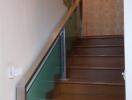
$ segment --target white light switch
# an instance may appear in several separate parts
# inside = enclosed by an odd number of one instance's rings
[[[17,76],[21,75],[22,73],[22,69],[20,68],[16,68],[13,66],[11,67],[9,67],[8,72],[8,77],[9,79],[13,79]]]
[[[14,79],[15,75],[14,77],[15,70],[14,67],[9,67],[8,72],[8,78],[10,79]]]

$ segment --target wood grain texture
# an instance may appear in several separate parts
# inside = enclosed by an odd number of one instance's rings
[[[123,42],[123,37],[121,36],[112,36],[108,35],[106,36],[102,36],[82,37],[77,39],[73,46],[73,52],[68,55],[67,63],[68,69],[67,67],[67,72],[68,80],[62,80],[58,82],[55,90],[53,94],[49,100],[73,100],[71,99],[80,100],[125,100],[125,91],[124,82],[123,78],[121,74],[124,69],[124,56],[123,49],[124,51]],[[122,50],[120,53],[116,53],[120,51],[118,47]],[[74,51],[78,48],[77,52]],[[114,46],[113,45],[113,41],[114,43],[115,41]],[[105,50],[108,48],[110,50]]]
[[[123,34],[123,29],[124,31],[123,26],[124,26],[123,17],[123,0],[83,0],[83,32],[82,34],[86,36],[97,35],[116,35]]]

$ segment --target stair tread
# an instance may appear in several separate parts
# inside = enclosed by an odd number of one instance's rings
[[[107,85],[120,86],[124,86],[124,83],[123,82],[119,83],[114,83],[110,82],[112,83],[108,82],[110,83],[102,82],[96,82],[84,81],[83,79],[81,80],[80,80],[76,79],[78,80],[74,79],[71,79],[67,80],[61,80],[61,83],[68,84],[79,84],[92,85]],[[59,80],[59,82],[60,82],[60,81]]]
[[[123,78],[121,79],[115,80],[114,78],[113,80],[111,79],[107,80],[109,79],[99,78],[98,79],[94,77],[95,78],[87,77],[89,78],[83,77],[71,77],[70,79],[76,82],[85,82],[93,84],[119,84],[124,82]]]
[[[71,50],[71,55],[76,54],[82,55],[80,54],[85,55],[124,55],[124,49],[121,47],[111,47],[113,48],[109,47],[105,48],[107,47],[102,47],[100,48],[73,48],[72,52]]]
[[[115,38],[122,38],[123,40],[123,35],[101,35],[99,36],[86,36],[78,37],[78,39],[87,39],[91,38],[92,39],[97,38],[102,39]]]
[[[74,45],[73,48],[95,48],[108,47],[124,47],[124,45]]]
[[[76,56],[77,57],[124,57],[124,55],[92,55],[88,54],[90,55],[84,54],[86,55],[80,54],[71,54],[73,55],[68,55],[68,57]]]
[[[78,94],[82,95],[80,94],[91,95],[115,95],[115,96],[119,95],[123,95],[124,93],[124,86],[121,86],[117,85],[119,86],[113,85],[101,85],[89,84],[85,84],[75,83],[77,84],[69,83],[63,83],[59,82],[61,83],[57,84],[58,88],[57,89],[58,93],[57,91],[55,95],[68,94]]]
[[[107,64],[96,64],[97,63],[93,64],[93,63],[78,63],[79,64],[71,63],[71,62],[68,63],[67,66],[69,66],[68,68],[70,67],[70,68],[72,68],[72,66],[82,66],[82,69],[84,67],[86,68],[86,67],[91,67],[89,69],[101,69],[102,66],[102,70],[104,68],[104,69],[114,69],[115,68],[115,69],[120,69],[121,68],[121,69],[124,69],[124,64],[109,64],[108,66]],[[87,66],[85,67],[85,66]],[[71,67],[70,66],[71,66]],[[99,67],[99,68],[98,68]]]
[[[105,99],[110,100],[124,100],[124,97],[121,95],[94,95],[80,94],[62,94],[53,99],[51,100],[73,100],[71,99],[80,100],[107,100]]]
[[[68,68],[69,69],[84,69],[89,70],[89,69],[102,70],[121,70],[125,68],[122,67],[105,67],[97,66],[99,67],[92,66],[94,67],[88,66],[73,66],[69,65]]]
[[[73,55],[69,56],[67,61],[68,63],[68,65],[72,65],[77,66],[75,65],[84,66],[108,66],[106,67],[110,66],[108,67],[113,66],[123,66],[124,68],[124,58],[122,55],[120,56],[121,55],[117,56],[109,55],[111,56],[101,55],[90,55],[92,56],[88,55]]]

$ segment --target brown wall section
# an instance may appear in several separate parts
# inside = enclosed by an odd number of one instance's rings
[[[83,0],[83,35],[89,36],[92,35],[118,35],[123,34],[124,28],[123,30],[124,24],[122,23],[124,23],[123,19],[124,14],[123,9],[123,0]]]

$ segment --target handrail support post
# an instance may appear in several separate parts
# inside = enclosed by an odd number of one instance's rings
[[[67,70],[66,66],[67,68],[66,63],[66,39],[65,35],[66,31],[65,33],[65,27],[62,31],[62,34],[60,34],[61,36],[60,35],[61,39],[61,59],[62,71],[62,75],[61,79],[63,80],[67,80]]]

